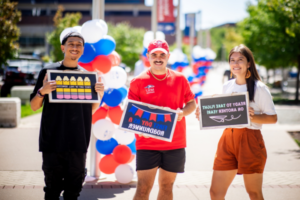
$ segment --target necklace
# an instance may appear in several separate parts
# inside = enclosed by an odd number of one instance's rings
[[[149,69],[150,72],[155,79],[159,81],[162,81],[166,79],[168,75],[168,71],[167,69],[166,76],[162,79],[157,78],[154,74],[153,74],[151,69]]]

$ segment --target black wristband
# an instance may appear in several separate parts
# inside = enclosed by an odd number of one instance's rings
[[[40,97],[44,97],[46,95],[42,95],[40,91],[40,88],[37,92],[38,96]]]

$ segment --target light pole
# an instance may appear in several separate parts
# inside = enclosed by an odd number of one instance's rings
[[[182,49],[182,40],[181,36],[180,21],[180,4],[181,0],[178,0],[177,11],[176,26],[176,38],[177,48]]]
[[[90,170],[89,168],[90,176],[92,177],[99,178],[101,173],[99,168],[98,165],[100,161],[101,157],[101,154],[97,152],[96,148],[96,144],[97,140],[92,131],[90,141],[90,149],[89,147],[90,153]],[[104,5],[105,0],[93,0],[92,9],[92,19],[100,19],[104,20],[105,4]]]
[[[192,62],[192,50],[194,45],[195,29],[195,21],[194,23],[195,18],[195,14],[194,13],[190,13],[192,14],[189,14],[190,26],[190,30],[189,34],[190,40],[190,56]]]
[[[154,39],[156,39],[157,25],[157,0],[153,0],[153,2],[151,14],[151,29],[154,35]]]

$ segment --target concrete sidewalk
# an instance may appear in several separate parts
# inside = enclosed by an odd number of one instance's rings
[[[38,152],[38,136],[39,128],[38,123],[40,119],[40,115],[37,115],[23,119],[19,128],[11,129],[0,129],[0,161],[0,200],[29,199],[34,200],[43,199],[43,174],[41,170],[41,153]],[[300,130],[300,125],[266,125],[262,132],[266,143],[266,147],[268,151],[268,158],[264,175],[264,184],[263,188],[265,199],[280,200],[295,200],[300,198],[300,149],[285,131],[289,129]],[[188,133],[187,140],[188,146],[186,150],[187,154],[186,172],[182,174],[178,174],[174,188],[174,199],[177,200],[209,199],[209,190],[212,172],[213,159],[219,138],[222,134],[222,130],[217,130],[199,131],[198,121],[192,115],[187,118],[187,125]],[[80,199],[85,200],[114,198],[112,199],[132,199],[136,186],[136,178],[132,183],[125,185],[118,184],[113,175],[109,175],[104,179],[91,183],[89,182],[85,183]],[[226,198],[235,200],[242,199],[249,199],[245,191],[242,176],[236,176],[229,190]],[[155,199],[158,193],[158,184],[156,179],[150,200]]]
[[[44,194],[42,189],[44,184],[43,180],[44,176],[41,170],[41,154],[38,150],[38,145],[40,114],[21,119],[21,125],[17,128],[0,128],[0,200],[42,200]],[[284,121],[285,117],[293,118],[299,117],[296,113],[300,111],[300,107],[280,107],[276,107],[278,114],[283,120],[284,124],[264,125],[262,132],[266,145],[268,157],[264,175],[263,192],[266,200],[300,200],[300,149],[286,131],[300,131],[300,123],[296,123],[288,124],[290,121]],[[187,144],[186,153],[187,157],[185,173],[178,175],[174,187],[174,200],[209,200],[209,189],[211,181],[213,161],[219,138],[222,134],[222,130],[212,130],[200,131],[199,124],[193,114],[187,117]],[[84,187],[79,200],[86,200],[109,199],[120,200],[131,200],[136,190],[136,178],[129,184],[124,185],[117,183],[114,175],[108,175],[103,179],[93,182],[84,183]],[[242,176],[237,175],[229,189],[226,198],[232,200],[240,200],[249,199],[245,190]],[[220,93],[220,83],[215,80],[222,80],[217,68],[206,77],[208,81],[204,89],[204,94],[211,94]],[[158,183],[156,179],[150,198],[152,200],[156,199],[158,192]],[[294,113],[292,117],[290,113]]]

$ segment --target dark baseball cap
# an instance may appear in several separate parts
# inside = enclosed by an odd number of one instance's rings
[[[85,41],[82,35],[78,32],[71,32],[67,34],[66,34],[62,40],[62,43],[60,44],[64,45],[69,37],[77,37],[82,39],[83,41],[83,46],[85,42]]]

